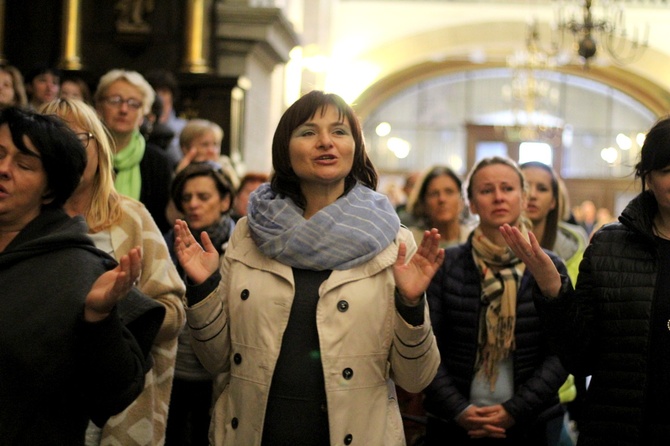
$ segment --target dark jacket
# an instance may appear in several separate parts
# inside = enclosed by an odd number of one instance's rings
[[[116,311],[101,322],[89,323],[83,320],[84,301],[95,280],[106,270],[115,266],[115,262],[96,248],[86,234],[86,225],[82,218],[70,218],[62,210],[45,210],[24,228],[0,255],[0,443],[18,445],[79,445],[84,443],[84,434],[89,418],[100,424],[111,415],[121,411],[136,398],[143,389],[145,362],[141,348],[123,324]]]
[[[169,200],[169,189],[171,184],[173,173],[173,168],[171,162],[165,152],[159,147],[151,143],[147,143],[144,155],[140,163],[140,167],[142,183],[140,197],[139,201],[143,203],[151,215],[162,234],[164,234],[172,228],[167,219],[166,212]]]
[[[433,279],[428,290],[428,298],[431,319],[441,355],[441,364],[436,377],[425,391],[425,408],[431,416],[453,423],[453,419],[468,407],[471,382],[475,375],[475,365],[477,353],[480,313],[485,307],[480,300],[481,290],[480,274],[473,258],[471,236],[466,243],[446,250],[444,263]],[[526,269],[521,279],[517,300],[515,335],[516,348],[513,352],[514,382],[514,396],[502,405],[515,420],[515,426],[508,432],[508,436],[521,435],[524,430],[538,420],[543,421],[559,416],[564,412],[558,401],[558,390],[568,377],[558,358],[549,353],[548,338],[545,334],[533,302],[532,289],[535,281]],[[564,275],[566,270],[561,260],[550,252],[552,260]]]
[[[648,372],[650,365],[650,319],[653,312],[659,268],[658,243],[652,232],[652,221],[657,211],[657,204],[652,195],[646,192],[631,201],[621,215],[618,222],[605,226],[594,235],[581,263],[576,292],[565,284],[559,298],[548,300],[536,290],[537,305],[542,317],[555,335],[556,347],[567,369],[577,375],[592,375],[586,400],[583,418],[579,426],[579,445],[626,445],[645,446],[670,444],[670,410],[667,406],[658,408],[666,421],[664,425],[649,426],[644,402],[655,390],[648,388]],[[668,299],[667,290],[659,290],[659,299]]]

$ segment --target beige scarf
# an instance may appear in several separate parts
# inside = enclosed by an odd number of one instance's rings
[[[476,365],[477,373],[481,378],[489,381],[491,391],[495,391],[495,386],[498,376],[498,368],[500,361],[508,357],[515,346],[514,332],[515,328],[517,295],[520,280],[525,269],[525,264],[518,259],[512,250],[507,247],[501,247],[491,242],[478,227],[475,231],[472,239],[473,249],[473,256],[481,274],[482,288],[481,300],[487,305],[486,310],[481,312],[480,327],[478,339],[478,355]],[[525,224],[521,224],[520,229],[523,235],[527,238],[527,228]]]

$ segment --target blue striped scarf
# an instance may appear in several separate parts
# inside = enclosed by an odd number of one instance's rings
[[[368,261],[390,245],[397,235],[400,225],[399,218],[387,197],[360,184],[355,185],[349,193],[339,198],[335,202],[319,211],[308,220],[304,219],[302,210],[290,199],[278,196],[271,188],[268,182],[257,188],[249,198],[248,222],[252,238],[262,253],[269,257],[292,267],[311,270],[345,270]]]

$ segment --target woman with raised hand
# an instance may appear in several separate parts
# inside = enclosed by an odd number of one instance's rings
[[[143,389],[146,361],[142,349],[121,319],[119,309],[140,274],[142,256],[138,246],[132,247],[116,262],[95,247],[86,233],[86,225],[82,217],[69,217],[61,208],[77,186],[86,165],[86,154],[76,135],[55,117],[42,116],[30,111],[11,107],[0,110],[0,361],[0,439],[3,444],[20,445],[82,445],[89,419],[100,425],[130,404]]]
[[[243,444],[248,445],[329,445],[333,444],[394,445],[405,444],[393,381],[412,392],[420,391],[432,378],[440,361],[430,324],[424,292],[443,257],[437,230],[427,231],[418,250],[409,231],[401,227],[393,206],[383,194],[375,192],[377,174],[367,155],[360,123],[350,106],[337,95],[313,91],[300,98],[282,115],[273,139],[273,175],[271,183],[262,184],[251,196],[248,216],[238,221],[219,272],[219,256],[206,233],[202,233],[203,250],[182,220],[175,225],[177,255],[193,286],[187,288],[187,315],[195,350],[206,369],[218,375],[220,386],[212,421],[210,442],[215,445]]]
[[[233,187],[219,165],[209,162],[193,162],[180,171],[176,176],[171,187],[171,195],[172,201],[192,231],[196,240],[200,243],[200,235],[204,230],[222,259],[235,226],[230,214],[233,197]],[[166,446],[201,445],[207,446],[210,417],[212,405],[213,375],[204,368],[192,349],[189,326],[185,325],[179,337],[174,379],[167,426]],[[186,282],[186,276],[179,264],[174,248],[174,231],[170,230],[165,236],[173,260],[181,276]]]
[[[430,312],[441,356],[441,364],[434,380],[425,391],[425,407],[428,414],[426,445],[516,445],[520,444],[553,445],[558,441],[563,421],[563,409],[558,400],[558,390],[568,377],[558,358],[550,352],[546,335],[532,301],[533,278],[516,255],[507,246],[498,228],[507,223],[527,235],[529,225],[524,215],[527,200],[525,178],[515,162],[507,158],[493,157],[480,160],[469,173],[466,188],[470,211],[479,216],[479,224],[471,234],[467,243],[445,250],[445,262],[435,275],[428,290]],[[549,253],[547,259],[565,272],[562,260]]]
[[[662,118],[647,133],[635,171],[643,191],[626,206],[617,223],[606,225],[594,234],[581,262],[575,290],[564,273],[555,269],[533,234],[527,239],[513,227],[503,224],[500,230],[506,241],[533,274],[537,283],[535,302],[545,325],[551,330],[554,347],[568,370],[575,375],[592,376],[579,426],[578,445],[609,444],[632,446],[658,446],[667,444],[670,437],[670,419],[665,406],[670,398],[670,360],[667,353],[670,342],[670,302],[666,291],[670,285],[670,275],[665,273],[670,263],[670,118]]]
[[[164,441],[168,408],[174,371],[177,339],[186,318],[182,301],[185,291],[185,287],[170,257],[166,243],[156,224],[143,204],[116,191],[113,178],[113,141],[92,107],[79,100],[58,99],[44,105],[41,109],[42,114],[58,116],[75,132],[85,146],[87,154],[87,164],[80,182],[63,207],[70,216],[83,216],[88,223],[90,235],[97,247],[117,259],[127,254],[133,246],[142,246],[142,273],[136,286],[139,290],[165,308],[165,316],[151,348],[152,369],[147,372],[146,387],[140,396],[125,411],[108,422],[99,433],[94,429],[89,432],[89,444],[97,445],[100,441],[133,444],[158,445]]]

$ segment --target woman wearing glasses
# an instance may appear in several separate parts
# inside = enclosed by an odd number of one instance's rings
[[[100,423],[132,402],[143,388],[145,359],[139,345],[122,325],[120,307],[140,274],[140,251],[132,248],[115,268],[111,259],[94,248],[81,218],[69,218],[61,208],[76,186],[85,164],[84,150],[71,132],[59,120],[14,107],[0,109],[0,352],[0,443],[16,445],[82,445],[87,418]]]
[[[113,166],[116,173],[115,185],[118,192],[144,203],[162,233],[167,232],[171,227],[167,220],[165,213],[169,198],[169,189],[172,177],[172,165],[164,151],[159,147],[146,142],[139,130],[144,117],[148,114],[155,98],[155,91],[139,72],[116,69],[110,71],[101,77],[94,98],[95,106],[102,120],[110,131],[115,144],[115,151],[113,155]]]
[[[153,368],[147,373],[144,391],[126,411],[110,420],[104,427],[102,433],[103,442],[114,444],[136,444],[157,445],[163,442],[177,346],[177,338],[185,320],[184,309],[181,300],[185,292],[184,285],[171,261],[167,247],[161,234],[147,210],[142,204],[118,193],[114,186],[112,167],[112,148],[111,139],[92,107],[78,100],[66,100],[60,99],[46,104],[41,108],[41,113],[60,116],[80,139],[86,148],[87,162],[81,181],[64,206],[65,211],[72,216],[79,215],[84,216],[89,227],[89,234],[98,248],[118,259],[135,246],[141,246],[142,258],[142,272],[137,286],[141,292],[159,302],[165,307],[165,318],[154,341],[151,353]],[[93,434],[89,428],[89,439],[99,437],[100,433]],[[97,439],[87,444],[99,444]]]

